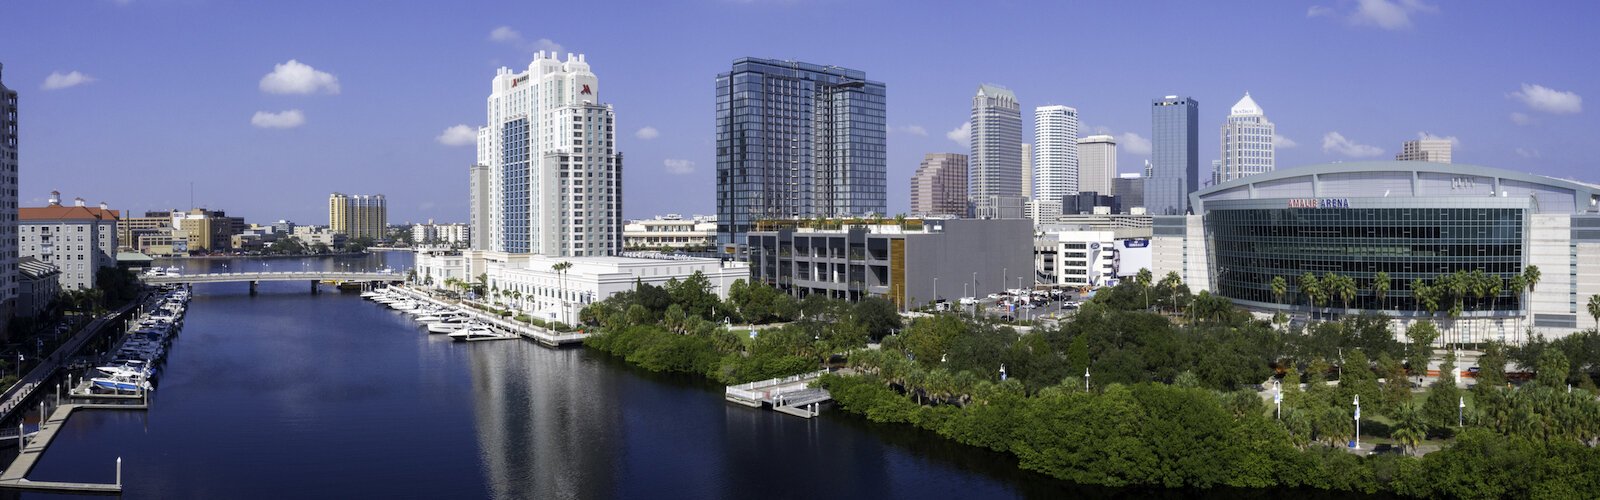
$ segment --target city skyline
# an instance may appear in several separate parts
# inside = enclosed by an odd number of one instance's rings
[[[1580,3],[1558,11],[1453,4],[1369,14],[1348,2],[1302,5],[1258,4],[1234,7],[1265,19],[1260,36],[1276,40],[1251,57],[1263,61],[1219,78],[1200,70],[1232,58],[1229,38],[1205,27],[1224,21],[1233,9],[1193,6],[1149,7],[1003,5],[1019,25],[996,39],[1020,49],[1000,52],[941,39],[931,27],[958,26],[948,7],[885,15],[891,6],[856,6],[862,21],[834,19],[820,42],[802,27],[746,26],[745,20],[777,15],[823,20],[831,2],[732,3],[706,2],[666,7],[660,15],[613,8],[613,28],[673,41],[677,28],[732,26],[747,42],[685,41],[644,46],[606,30],[536,23],[535,9],[471,9],[413,5],[384,6],[400,18],[429,21],[358,23],[359,5],[319,6],[319,15],[301,19],[291,8],[136,1],[77,5],[27,4],[12,9],[23,22],[0,35],[0,42],[30,50],[6,55],[7,84],[24,94],[20,203],[40,206],[49,191],[108,193],[106,202],[135,212],[189,207],[189,181],[195,182],[195,204],[260,220],[316,221],[328,190],[387,192],[394,220],[467,221],[467,179],[459,172],[474,159],[471,145],[453,146],[456,125],[482,126],[483,73],[496,67],[525,65],[540,47],[607,60],[608,100],[619,109],[618,150],[628,152],[627,183],[661,188],[630,192],[625,218],[662,213],[712,213],[714,206],[714,127],[708,83],[734,59],[745,56],[828,62],[865,71],[897,90],[888,104],[888,186],[908,180],[923,154],[966,151],[957,141],[970,110],[963,106],[977,83],[994,82],[1015,89],[1024,108],[1066,102],[1082,111],[1082,133],[1116,136],[1124,172],[1148,159],[1149,99],[1178,93],[1206,103],[1198,119],[1207,129],[1223,121],[1229,103],[1246,91],[1272,105],[1279,134],[1293,146],[1278,148],[1278,167],[1392,157],[1402,141],[1429,135],[1454,140],[1458,163],[1505,166],[1556,177],[1587,178],[1581,141],[1598,123],[1580,102],[1596,90],[1589,70],[1557,62],[1600,45],[1574,23],[1598,7]],[[1118,51],[1073,51],[1072,71],[1030,63],[1045,45],[1103,40]],[[1042,19],[1063,11],[1105,20],[1068,36],[1044,30]],[[1175,39],[1190,40],[1182,61],[1151,65]],[[907,192],[887,188],[889,213],[908,211]],[[1199,159],[1220,157],[1214,140],[1201,140]],[[864,43],[887,34],[907,38],[886,48]],[[1481,30],[1522,34],[1490,43]],[[661,15],[684,23],[657,27]],[[242,18],[264,21],[235,30]],[[1031,124],[1024,122],[1023,141],[1032,139]],[[1475,61],[1504,61],[1490,70]]]

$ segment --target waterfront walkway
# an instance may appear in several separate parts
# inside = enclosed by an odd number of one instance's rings
[[[456,307],[475,319],[532,340],[549,347],[557,347],[580,343],[589,335],[585,333],[563,333],[499,317],[471,307],[464,303],[437,299],[422,291],[415,290],[402,286],[393,286],[389,288],[405,294],[415,299],[427,301],[434,304],[447,307]]]
[[[73,412],[80,409],[145,410],[149,406],[142,404],[68,404],[59,406],[45,419],[40,422],[38,433],[30,439],[25,438],[17,457],[0,475],[0,488],[45,491],[60,493],[91,493],[112,494],[121,493],[121,458],[116,463],[116,483],[89,483],[33,481],[26,478]]]
[[[0,395],[0,421],[6,420],[51,377],[57,372],[61,363],[79,350],[105,326],[147,300],[147,295],[141,295],[138,299],[129,303],[116,311],[96,318],[59,347],[9,389]]]

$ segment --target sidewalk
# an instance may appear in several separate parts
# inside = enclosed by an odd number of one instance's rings
[[[148,300],[148,294],[141,294],[139,298],[113,312],[108,313],[94,319],[49,355],[15,384],[0,395],[0,420],[7,418],[45,381],[55,374],[63,360],[79,350],[89,339],[93,337],[109,322]]]

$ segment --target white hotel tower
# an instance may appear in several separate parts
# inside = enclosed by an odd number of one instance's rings
[[[1034,178],[1034,199],[1060,202],[1064,197],[1079,194],[1079,170],[1078,139],[1079,119],[1077,109],[1068,106],[1052,105],[1035,108]]]
[[[563,62],[555,53],[540,51],[524,73],[501,67],[492,81],[491,95],[487,98],[487,123],[478,133],[478,164],[471,169],[472,223],[487,234],[481,239],[474,234],[474,249],[552,256],[599,256],[615,254],[622,246],[621,197],[621,154],[616,152],[614,140],[614,113],[610,106],[599,103],[599,82],[582,55],[568,54]]]
[[[1272,172],[1275,167],[1275,150],[1274,143],[1275,125],[1266,119],[1262,110],[1246,91],[1245,96],[1232,107],[1231,112],[1221,130],[1221,160],[1213,175],[1213,185],[1251,175]]]

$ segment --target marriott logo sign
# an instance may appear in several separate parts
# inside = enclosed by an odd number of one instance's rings
[[[1325,198],[1296,198],[1288,200],[1288,208],[1309,208],[1318,209],[1337,208],[1346,209],[1350,207],[1347,199]]]

